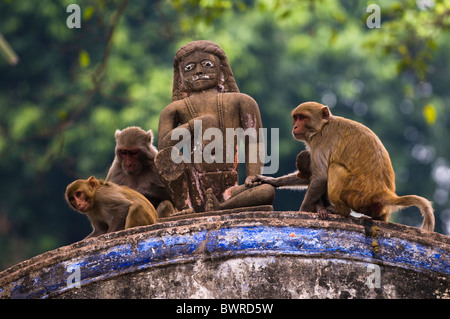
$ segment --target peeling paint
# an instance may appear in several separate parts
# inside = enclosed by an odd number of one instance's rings
[[[117,287],[124,284],[120,278],[133,277],[135,273],[149,274],[166,269],[166,275],[172,278],[166,283],[175,282],[183,285],[190,283],[183,289],[192,291],[192,296],[212,298],[220,293],[216,285],[229,276],[229,286],[235,285],[243,296],[256,296],[255,289],[263,289],[262,296],[266,297],[275,291],[273,287],[269,289],[266,283],[276,280],[286,282],[286,288],[282,293],[294,298],[309,296],[359,297],[362,289],[368,290],[365,284],[367,264],[377,264],[382,270],[383,297],[398,296],[402,278],[392,277],[390,269],[402,269],[401,273],[409,274],[404,280],[410,280],[412,287],[430,285],[430,277],[433,273],[438,286],[429,288],[439,292],[436,296],[448,296],[450,273],[449,244],[445,236],[434,234],[433,245],[423,238],[402,234],[398,229],[414,233],[412,227],[377,223],[381,231],[376,238],[380,250],[376,253],[372,246],[372,231],[366,232],[361,222],[337,218],[340,223],[317,220],[315,215],[284,213],[248,212],[229,215],[211,215],[190,220],[179,220],[111,234],[97,240],[74,244],[43,255],[16,267],[15,271],[6,270],[0,273],[0,298],[45,298],[68,294],[78,295],[90,287],[107,290],[109,286],[98,286],[102,283],[116,282]],[[81,288],[67,288],[67,267],[76,265],[80,271]],[[331,277],[334,266],[345,271],[346,275]],[[156,284],[153,278],[152,285],[138,284],[132,289],[148,289]],[[305,273],[292,273],[298,266],[290,262],[296,259]],[[185,273],[175,270],[180,267],[192,267],[192,273]],[[284,268],[284,273],[272,272],[275,266]],[[379,296],[380,291],[367,291],[368,296]],[[313,278],[314,286],[303,281],[302,276],[307,280]],[[310,268],[317,264],[322,265],[320,269]],[[443,292],[442,283],[448,282]],[[205,277],[209,271],[212,277]],[[290,263],[281,263],[286,259]],[[132,288],[122,288],[127,291]]]

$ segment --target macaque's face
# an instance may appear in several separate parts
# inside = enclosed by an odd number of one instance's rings
[[[293,126],[292,133],[294,137],[298,140],[303,140],[305,139],[306,129],[306,125],[309,120],[309,118],[304,114],[298,113],[293,115]]]
[[[68,185],[66,189],[65,196],[66,200],[71,207],[80,212],[84,213],[88,212],[92,208],[94,204],[96,191],[100,185],[99,181],[92,176],[87,180],[77,180]]]
[[[188,91],[198,91],[207,90],[218,86],[221,74],[220,67],[220,59],[215,55],[203,52],[194,52],[187,56],[180,65],[182,77],[185,85]]]
[[[293,119],[293,127],[292,131],[293,135],[296,139],[301,141],[305,141],[305,138],[311,137],[311,134],[314,134],[320,131],[325,123],[332,117],[331,113],[328,107],[323,105],[316,102],[306,102],[301,104],[292,111],[291,115]]]
[[[122,162],[122,168],[123,172],[127,175],[136,175],[140,173],[142,169],[142,164],[141,151],[140,149],[136,149],[120,148],[117,152]]]
[[[74,192],[68,196],[68,199],[71,205],[77,210],[84,213],[88,211],[90,209],[91,205],[91,200],[87,194],[83,191],[79,189],[75,190],[74,191]]]

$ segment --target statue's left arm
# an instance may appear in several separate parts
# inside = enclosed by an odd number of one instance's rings
[[[264,146],[263,134],[260,135],[259,132],[262,127],[261,117],[258,105],[254,99],[247,95],[239,93],[240,97],[239,106],[240,104],[240,123],[244,131],[248,129],[255,135],[249,138],[246,138],[245,145],[246,179],[245,184],[252,185],[251,181],[256,175],[261,174],[261,169],[264,164],[263,162],[265,153]]]

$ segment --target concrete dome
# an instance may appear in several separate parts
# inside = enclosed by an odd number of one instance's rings
[[[255,211],[232,211],[200,214],[167,218],[153,225],[107,234],[47,252],[0,272],[0,297],[5,298],[450,298],[450,238],[437,233],[429,233],[413,227],[364,219],[349,218],[333,215],[326,221],[318,219],[317,214],[267,211],[267,206]]]

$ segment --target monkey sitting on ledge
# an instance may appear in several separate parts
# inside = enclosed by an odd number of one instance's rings
[[[155,165],[155,158],[158,153],[157,149],[153,144],[153,130],[145,131],[139,127],[133,126],[122,130],[116,130],[115,135],[116,142],[115,157],[106,177],[106,182],[111,182],[130,187],[145,196],[156,209],[159,218],[171,216],[175,212],[170,196],[163,183]]]
[[[94,231],[85,238],[96,237],[103,234],[139,226],[154,224],[158,217],[154,206],[140,193],[126,186],[121,186],[114,183],[98,180],[92,176],[87,180],[77,180],[68,185],[65,194],[65,198],[70,207],[79,212],[87,215],[91,222]]]
[[[417,195],[397,196],[395,192],[395,174],[387,151],[378,137],[367,127],[357,122],[345,118],[332,115],[328,107],[316,102],[305,102],[296,107],[292,112],[293,124],[292,132],[295,139],[305,142],[310,153],[311,165],[311,174],[304,200],[299,211],[313,211],[324,197],[328,195],[328,200],[332,204],[331,211],[344,216],[348,216],[352,210],[372,217],[377,220],[388,221],[390,214],[400,207],[418,206],[423,217],[422,229],[429,231],[434,231],[435,219],[431,203],[424,198]],[[288,186],[289,181],[295,186],[304,183],[300,178],[294,179],[293,173],[283,177],[275,178],[259,177],[261,182],[269,182],[282,181],[284,186]]]

